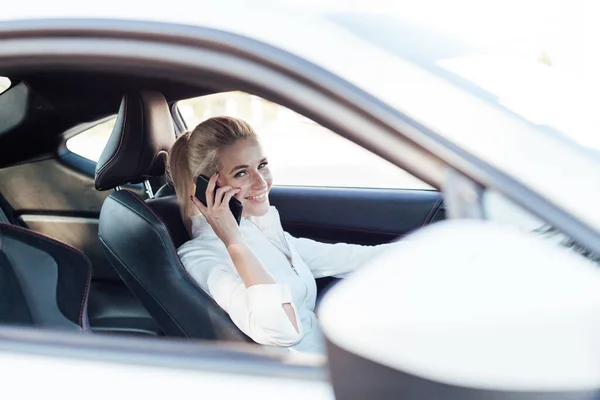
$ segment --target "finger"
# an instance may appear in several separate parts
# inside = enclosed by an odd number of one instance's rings
[[[242,190],[238,188],[228,191],[223,197],[223,204],[227,204],[228,205],[232,197],[234,196]]]
[[[198,198],[193,195],[189,197],[193,203],[203,215],[206,215],[207,209],[204,205]]]
[[[216,184],[218,177],[218,172],[212,176],[210,177],[205,194],[208,208],[209,207],[210,207],[214,204],[215,196],[214,197]]]
[[[224,186],[218,188],[215,195],[215,199],[214,206],[217,207],[222,206],[223,202],[224,195],[234,189],[230,186]]]

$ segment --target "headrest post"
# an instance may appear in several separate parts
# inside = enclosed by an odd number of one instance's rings
[[[152,187],[149,181],[150,180],[145,180],[144,183],[145,188],[149,199],[155,198],[154,197],[154,195]]]

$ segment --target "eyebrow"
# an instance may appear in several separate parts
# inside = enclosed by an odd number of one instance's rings
[[[249,168],[249,165],[240,165],[233,167],[230,172],[230,174],[239,169],[248,168]]]
[[[230,174],[234,172],[239,169],[242,169],[249,168],[249,165],[239,165],[234,167],[233,167],[230,172]],[[259,161],[259,164],[263,163],[267,161],[267,159],[266,157]]]

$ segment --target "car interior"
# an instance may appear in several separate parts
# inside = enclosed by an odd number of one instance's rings
[[[177,101],[215,93],[214,89],[169,80],[113,73],[62,71],[31,72],[7,75],[12,85],[0,95],[0,251],[0,296],[10,296],[9,307],[0,309],[0,319],[3,323],[75,328],[99,334],[120,334],[232,341],[250,341],[185,271],[175,250],[190,238],[181,221],[176,196],[165,175],[166,154],[180,132],[187,128],[177,114]],[[329,243],[341,242],[372,245],[398,240],[411,231],[445,218],[441,194],[433,190],[419,190],[294,186],[274,186],[270,195],[271,204],[278,208],[284,229],[292,235]],[[118,119],[98,163],[69,151],[65,141],[98,121],[116,114]],[[324,278],[317,281],[320,295],[335,282],[336,278]]]

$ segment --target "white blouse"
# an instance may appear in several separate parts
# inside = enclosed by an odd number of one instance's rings
[[[315,278],[343,275],[354,270],[370,258],[379,253],[389,245],[367,246],[344,244],[326,244],[303,238],[296,238],[283,231],[278,212],[274,206],[265,216],[241,218],[240,229],[244,239],[273,277],[277,283],[256,285],[247,288],[238,274],[226,248],[203,216],[192,217],[192,238],[177,250],[183,265],[200,286],[213,297],[217,304],[227,312],[237,327],[256,342],[265,345],[289,347],[298,351],[310,353],[323,353],[323,343],[314,310],[317,292]],[[283,303],[290,303],[295,311],[299,333],[295,330],[283,308]]]

